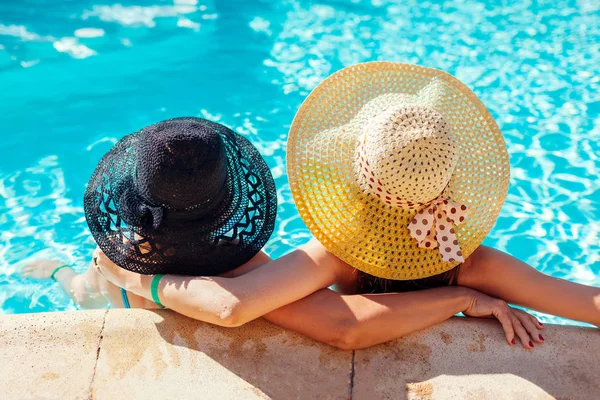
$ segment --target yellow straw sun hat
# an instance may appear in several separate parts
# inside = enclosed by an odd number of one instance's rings
[[[478,247],[494,225],[507,193],[510,167],[504,139],[493,117],[472,91],[454,77],[439,70],[401,63],[371,62],[345,68],[325,79],[305,100],[294,119],[289,133],[287,156],[289,183],[300,215],[312,233],[329,251],[357,269],[382,278],[402,280],[424,278],[447,271],[463,261]]]

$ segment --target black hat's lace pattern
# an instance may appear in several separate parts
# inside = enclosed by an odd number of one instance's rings
[[[144,274],[167,273],[189,275],[217,275],[238,267],[254,256],[264,245],[274,229],[277,205],[276,190],[270,170],[256,148],[246,139],[221,125],[197,118],[180,118],[159,123],[165,125],[166,129],[145,129],[121,139],[100,161],[86,191],[84,204],[88,225],[98,245],[111,260],[125,269]],[[200,149],[214,141],[213,135],[220,135],[226,168],[219,164],[219,157],[213,157],[215,149],[206,154],[195,155],[187,142],[180,146],[180,142],[188,141]],[[189,162],[180,174],[164,167],[165,163],[181,168],[177,160],[170,161],[169,157],[178,157],[177,146],[184,149]],[[156,198],[149,198],[148,193],[160,192],[162,200],[172,190],[175,200],[179,206],[183,197],[190,205],[185,207],[175,207]],[[155,157],[143,157],[150,160],[162,157],[160,166],[147,161],[141,165],[138,158],[139,151],[160,153]],[[157,134],[157,140],[140,140],[140,135]],[[161,173],[169,176],[167,191],[161,180]],[[145,168],[144,174],[137,174],[138,168]],[[177,131],[181,130],[185,133],[179,137]],[[156,168],[156,172],[147,168]]]

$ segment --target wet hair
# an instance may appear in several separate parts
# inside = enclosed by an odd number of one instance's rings
[[[394,280],[381,278],[356,270],[358,275],[357,284],[357,293],[366,294],[388,293],[399,292],[408,292],[439,287],[450,286],[456,286],[460,265],[443,273],[426,278],[411,280]]]

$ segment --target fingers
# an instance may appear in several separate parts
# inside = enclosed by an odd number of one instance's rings
[[[512,322],[513,328],[517,336],[521,342],[523,347],[528,350],[532,349],[534,347],[531,339],[527,331],[521,323],[521,322],[511,310],[511,315],[510,317]]]
[[[534,343],[543,343],[544,340],[538,330],[539,321],[524,311],[513,309],[503,302],[499,302],[495,307],[493,314],[499,321],[503,328],[507,342],[512,345],[516,344],[516,340],[519,340],[525,349],[530,350],[534,348]]]
[[[101,263],[100,256],[102,252],[101,251],[97,246],[96,248],[92,254],[92,263],[93,267],[97,273],[102,274],[101,266],[100,265]]]
[[[32,262],[28,264],[27,264],[20,269],[20,273],[22,276],[29,277],[33,277],[38,270],[40,269],[39,266],[39,262]]]
[[[519,309],[512,309],[515,314],[521,319],[525,318],[534,325],[537,330],[539,330],[544,329],[544,325],[534,316],[527,312]]]
[[[500,322],[505,333],[506,340],[510,345],[515,344],[515,334],[512,321],[509,316],[507,310],[503,310],[496,313],[496,317]]]
[[[544,329],[544,325],[534,316],[528,313],[525,313],[531,320],[538,330]]]
[[[92,257],[93,263],[96,269],[97,270],[101,270],[102,263],[106,260],[106,256],[105,255],[100,248],[97,247],[94,251],[93,250]]]
[[[114,281],[119,274],[123,272],[120,267],[115,264],[98,248],[93,253],[94,258],[94,262],[96,271],[110,281],[114,283]]]
[[[29,274],[36,270],[39,265],[39,261],[35,261],[37,262],[32,262],[25,265],[21,268],[21,274]]]
[[[95,247],[97,248],[93,251],[92,256],[94,258],[99,258],[101,253],[102,253],[102,252],[99,247]]]
[[[525,312],[521,310],[516,310],[516,309],[512,311],[519,320],[528,333],[533,342],[540,344],[544,342],[544,339],[537,327],[539,323],[536,318]]]
[[[95,257],[97,257],[97,260],[98,264],[107,263],[111,262],[109,258],[105,255],[103,251],[99,249],[97,249],[94,253]]]

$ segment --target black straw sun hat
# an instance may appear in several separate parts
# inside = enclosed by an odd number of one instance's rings
[[[199,118],[186,117],[163,121],[124,137],[102,158],[91,178],[85,193],[84,204],[87,223],[97,244],[114,263],[128,270],[144,274],[164,273],[190,275],[217,275],[238,267],[258,253],[273,232],[277,206],[277,198],[274,180],[268,167],[256,148],[246,139],[225,126]]]

